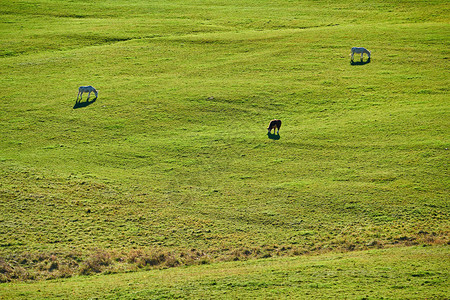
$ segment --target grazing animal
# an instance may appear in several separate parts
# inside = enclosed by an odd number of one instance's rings
[[[351,61],[353,62],[355,52],[356,53],[361,54],[361,62],[363,59],[363,55],[365,52],[368,56],[368,60],[370,60],[371,56],[371,52],[366,49],[367,48],[359,47],[352,47],[351,50]]]
[[[89,93],[87,99],[88,100],[89,100],[91,91],[92,92],[94,92],[96,98],[95,98],[96,100],[98,96],[98,92],[94,87],[90,86],[81,86],[80,85],[79,90],[77,97],[77,102],[79,97],[81,98],[78,100],[82,100],[82,94],[86,92],[88,92]]]
[[[268,129],[268,134],[271,133],[272,129],[274,130],[274,135],[275,133],[275,129],[277,129],[277,134],[279,134],[279,132],[281,125],[281,120],[275,119],[273,120],[271,120],[267,129]]]

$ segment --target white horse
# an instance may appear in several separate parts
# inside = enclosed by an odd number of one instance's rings
[[[361,47],[352,47],[351,50],[351,61],[353,62],[355,52],[356,53],[361,54],[361,62],[363,59],[363,55],[365,52],[368,56],[369,61],[372,53],[365,48]]]
[[[96,98],[95,98],[96,100],[98,96],[98,92],[94,87],[90,86],[81,86],[80,85],[79,90],[77,97],[77,102],[78,100],[79,96],[81,101],[82,99],[82,94],[86,92],[88,92],[89,93],[87,99],[88,100],[89,100],[91,91],[92,92],[94,92]]]

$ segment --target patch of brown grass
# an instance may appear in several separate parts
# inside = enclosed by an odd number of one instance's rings
[[[39,280],[45,279],[66,278],[75,275],[89,275],[103,273],[113,273],[140,269],[169,268],[180,266],[207,264],[222,261],[231,261],[268,258],[282,256],[296,256],[308,254],[319,254],[331,252],[346,252],[391,247],[421,245],[428,246],[435,245],[450,244],[448,236],[444,233],[432,233],[420,231],[415,234],[392,237],[385,239],[381,238],[368,241],[361,241],[350,238],[335,238],[331,240],[312,244],[308,247],[292,245],[266,245],[258,247],[248,248],[222,249],[203,250],[195,249],[184,251],[173,252],[144,248],[133,249],[121,252],[95,249],[86,255],[78,252],[60,253],[24,253],[6,258],[0,258],[0,282]]]

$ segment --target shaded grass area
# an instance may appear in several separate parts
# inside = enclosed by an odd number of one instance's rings
[[[0,105],[1,142],[0,147],[0,250],[3,280],[51,278],[140,268],[176,266],[228,260],[380,248],[395,245],[448,244],[448,85],[448,24],[443,22],[448,5],[440,1],[418,2],[412,7],[406,2],[373,2],[363,7],[355,2],[275,2],[270,5],[248,0],[237,4],[212,1],[210,7],[198,2],[93,2],[79,10],[79,2],[24,1],[2,6],[2,53]],[[78,85],[91,84],[99,89],[99,100],[86,107],[73,110]],[[350,66],[349,48],[357,43],[374,51],[370,64]],[[275,117],[284,120],[279,141],[266,136],[267,122]],[[35,4],[52,8],[44,17]],[[443,51],[429,51],[438,47]]]
[[[98,297],[105,299],[126,299],[171,298],[194,299],[214,298],[219,299],[243,298],[287,299],[299,296],[310,298],[381,299],[420,299],[429,298],[444,299],[450,291],[448,287],[449,271],[446,262],[449,258],[448,246],[442,247],[421,247],[395,248],[338,254],[255,260],[244,262],[231,262],[180,268],[98,276],[79,276],[69,279],[31,283],[4,284],[0,292],[1,297],[20,299],[39,298],[52,299],[56,298],[79,299]]]

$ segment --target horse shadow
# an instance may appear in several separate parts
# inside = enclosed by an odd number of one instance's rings
[[[351,61],[350,64],[353,65],[365,65],[371,62],[371,59],[369,58],[365,61]]]
[[[76,109],[86,107],[90,105],[95,102],[96,102],[97,98],[98,97],[91,99],[93,100],[88,100],[83,102],[79,102],[77,101],[74,106],[73,109]]]
[[[279,140],[281,138],[278,132],[276,135],[275,133],[271,134],[273,133],[269,132],[268,131],[267,135],[269,139],[275,140]]]

